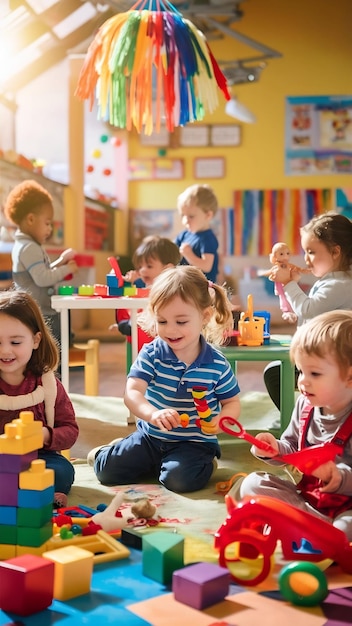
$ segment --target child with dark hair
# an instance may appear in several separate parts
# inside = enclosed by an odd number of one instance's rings
[[[51,262],[43,246],[51,236],[54,213],[52,197],[40,184],[33,180],[25,180],[12,189],[6,200],[4,210],[6,217],[18,226],[15,235],[15,241],[12,252],[12,271],[15,288],[29,292],[34,298],[38,304],[55,337],[60,343],[60,326],[59,313],[51,308],[51,297],[54,293],[54,286],[63,280],[67,275],[76,273],[78,268],[74,259],[76,252],[70,248],[64,251],[56,261]]]
[[[176,266],[180,261],[180,253],[175,243],[168,239],[157,235],[145,237],[133,254],[132,261],[135,269],[128,271],[124,277],[127,282],[136,283],[141,287],[140,280],[145,288],[150,288],[154,280],[164,270]],[[129,311],[125,309],[116,310],[116,318],[118,330],[130,340],[131,334],[131,324]],[[151,341],[153,338],[138,327],[138,349],[140,349],[144,343]]]
[[[0,434],[4,432],[5,425],[18,417],[19,412],[23,410],[33,411],[34,419],[42,422],[43,440],[43,448],[38,451],[38,458],[45,460],[47,467],[53,469],[55,474],[55,489],[54,504],[59,507],[67,506],[67,497],[74,480],[74,469],[70,461],[62,455],[61,451],[72,447],[78,436],[78,428],[72,404],[62,384],[55,375],[59,357],[56,343],[43,319],[40,309],[32,297],[26,292],[11,290],[0,293]]]

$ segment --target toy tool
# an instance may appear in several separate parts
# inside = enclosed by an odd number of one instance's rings
[[[108,256],[108,261],[111,267],[114,271],[118,282],[118,287],[122,287],[124,283],[124,280],[118,263],[115,257],[111,256],[109,258]]]
[[[331,460],[334,460],[337,455],[341,453],[343,449],[341,445],[336,444],[332,442],[328,442],[323,444],[314,445],[295,452],[282,455],[275,455],[272,459],[276,461],[280,461],[294,466],[299,469],[302,473],[310,474],[321,465]],[[259,449],[276,454],[276,451],[266,442],[264,442],[246,432],[239,421],[231,417],[227,416],[220,419],[219,426],[224,432],[230,435],[244,439]],[[233,425],[235,428],[228,427]]]
[[[254,317],[253,310],[253,298],[250,293],[247,298],[247,311],[241,313],[240,320],[238,323],[238,328],[240,335],[238,343],[239,345],[256,346],[262,345],[264,340],[264,326],[265,320],[260,317]]]

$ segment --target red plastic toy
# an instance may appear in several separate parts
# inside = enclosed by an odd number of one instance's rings
[[[290,464],[298,468],[302,473],[309,474],[321,465],[331,460],[334,460],[336,456],[342,452],[343,447],[331,442],[322,444],[314,445],[299,451],[282,455],[277,455],[271,458],[275,460]],[[246,432],[240,422],[234,418],[226,416],[220,419],[219,426],[223,431],[230,435],[241,438],[256,446],[256,447],[265,451],[276,452],[267,442],[262,441]],[[232,425],[231,429],[228,425]]]
[[[266,496],[245,497],[238,505],[228,494],[225,498],[228,514],[226,520],[215,535],[215,547],[219,552],[219,565],[229,568],[232,579],[238,584],[254,586],[264,581],[270,573],[273,555],[278,541],[280,541],[283,555],[286,560],[300,560],[318,562],[329,559],[338,563],[345,572],[352,574],[352,548],[344,532],[336,528],[329,523],[282,501]],[[246,565],[246,576],[240,577],[241,563]],[[249,570],[254,571],[252,577],[247,574]],[[308,545],[310,549],[302,549]]]

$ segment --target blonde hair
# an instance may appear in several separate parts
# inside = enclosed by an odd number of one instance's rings
[[[212,188],[208,185],[194,184],[183,191],[177,198],[177,208],[179,212],[184,207],[188,207],[195,204],[198,207],[205,213],[211,212],[215,215],[218,209],[218,203],[217,198]]]
[[[333,356],[336,360],[341,376],[345,376],[348,370],[352,365],[352,311],[344,310],[332,311],[320,314],[298,328],[293,337],[290,348],[290,357],[293,363],[299,353],[303,353],[323,358],[328,354]]]
[[[183,301],[192,305],[202,313],[209,309],[211,310],[211,316],[202,333],[207,341],[215,345],[221,345],[226,342],[226,333],[233,329],[233,318],[226,290],[222,287],[213,283],[209,282],[201,270],[193,266],[178,266],[174,268],[164,270],[155,280],[150,291],[149,302],[146,311],[139,316],[139,324],[143,330],[152,336],[156,337],[156,316],[160,308],[166,305],[176,297],[180,297]]]

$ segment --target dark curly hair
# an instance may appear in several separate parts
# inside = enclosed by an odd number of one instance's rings
[[[53,204],[52,198],[48,191],[34,180],[26,180],[13,188],[7,197],[4,208],[5,216],[15,224],[19,225],[26,216],[30,213],[39,213],[44,206]]]

